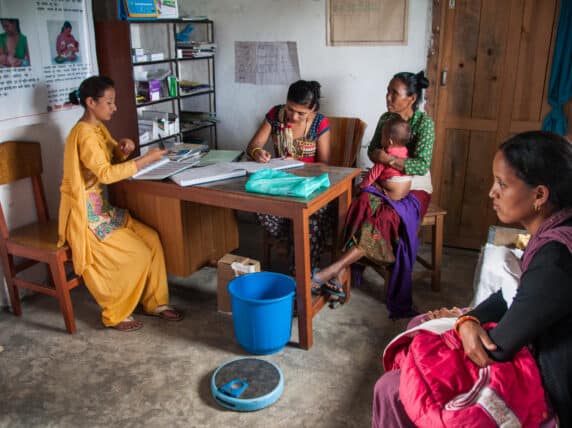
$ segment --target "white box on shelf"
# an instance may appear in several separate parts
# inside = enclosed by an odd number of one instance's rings
[[[165,56],[163,52],[154,52],[156,53],[152,53],[148,54],[149,60],[150,61],[160,61],[165,59]]]
[[[139,55],[133,55],[132,59],[134,64],[148,61],[148,56],[145,54],[141,54]]]

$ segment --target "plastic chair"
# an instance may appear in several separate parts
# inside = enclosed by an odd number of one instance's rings
[[[352,117],[328,117],[330,124],[330,156],[329,165],[341,167],[355,167],[356,165],[361,143],[367,124],[358,118]],[[263,264],[266,269],[270,268],[271,260],[271,252],[274,247],[281,254],[287,255],[290,247],[290,243],[288,239],[284,238],[281,239],[275,238],[265,230],[263,240]]]
[[[66,263],[71,263],[71,252],[67,246],[57,248],[58,222],[50,220],[41,178],[42,168],[41,148],[38,142],[18,142],[13,141],[0,144],[0,186],[22,179],[31,179],[38,221],[34,223],[23,226],[10,231],[7,225],[3,207],[0,202],[0,253],[13,311],[16,316],[21,316],[22,310],[18,289],[19,286],[57,298],[63,315],[67,332],[73,334],[76,328],[70,294],[70,290],[80,284],[80,278],[75,276],[69,280],[66,275]],[[19,273],[41,262],[48,266],[49,280],[47,284],[23,278]]]

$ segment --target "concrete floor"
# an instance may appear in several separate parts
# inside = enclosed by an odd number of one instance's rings
[[[219,407],[210,394],[210,378],[215,368],[227,361],[247,355],[234,340],[231,316],[216,312],[216,269],[205,268],[188,278],[170,278],[172,303],[186,312],[186,319],[179,323],[168,323],[155,318],[138,316],[146,324],[138,332],[124,333],[105,328],[101,325],[98,307],[84,287],[74,290],[72,295],[78,331],[74,336],[66,334],[56,300],[40,294],[24,299],[22,318],[17,318],[5,310],[0,313],[0,427],[131,427],[154,426],[207,427],[370,427],[373,384],[382,372],[380,358],[384,347],[392,337],[403,329],[407,320],[391,321],[381,300],[382,280],[368,268],[361,288],[354,291],[348,303],[334,310],[325,307],[314,319],[314,346],[306,352],[291,344],[276,354],[262,357],[278,365],[284,374],[285,388],[282,397],[273,406],[251,413],[232,412]],[[422,311],[444,306],[465,305],[471,300],[473,275],[478,252],[446,248],[444,254],[442,292],[431,292],[428,282],[419,281],[414,284],[414,303]],[[244,220],[241,224],[241,247],[235,253],[261,259],[261,230],[254,224]],[[294,319],[291,341],[297,342],[297,320]],[[420,252],[427,252],[427,246],[422,246]]]

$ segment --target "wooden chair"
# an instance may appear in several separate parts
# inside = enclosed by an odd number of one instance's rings
[[[76,327],[70,295],[70,290],[80,284],[80,278],[76,277],[67,280],[65,265],[71,262],[71,253],[68,247],[57,248],[57,236],[58,226],[57,221],[50,221],[41,178],[42,168],[41,148],[39,143],[10,141],[0,144],[0,186],[22,179],[31,179],[38,221],[9,231],[1,202],[0,205],[0,254],[14,315],[21,316],[22,310],[18,287],[26,288],[58,298],[58,300],[68,333],[72,334],[76,331]],[[18,274],[38,263],[47,264],[51,276],[47,284],[24,279]],[[22,259],[16,262],[15,258]]]
[[[418,255],[417,260],[426,270],[413,272],[413,280],[427,277],[431,277],[431,287],[433,291],[440,291],[441,268],[443,245],[443,237],[444,217],[448,212],[431,202],[427,211],[421,222],[419,230],[421,232],[424,227],[431,227],[431,261],[427,260]],[[370,266],[384,278],[384,296],[385,296],[391,275],[392,271],[392,265],[387,267],[366,263],[366,265]]]
[[[346,167],[356,167],[357,160],[359,153],[363,137],[367,124],[358,118],[346,117],[329,117],[331,137],[331,151],[329,164],[333,166]]]
[[[355,167],[356,165],[361,143],[367,124],[358,118],[348,117],[328,117],[330,124],[330,145],[331,149],[329,165],[343,167]],[[288,239],[281,239],[275,238],[265,230],[263,240],[263,265],[266,269],[270,268],[271,262],[271,252],[274,247],[281,255],[287,255],[289,251],[290,243]]]

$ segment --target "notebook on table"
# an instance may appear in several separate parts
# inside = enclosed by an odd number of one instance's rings
[[[301,161],[293,159],[271,158],[269,162],[263,163],[253,161],[239,162],[240,167],[246,170],[250,174],[260,170],[269,168],[277,170],[287,169],[301,167],[305,165],[305,163]]]
[[[246,175],[246,170],[238,166],[240,162],[221,162],[206,166],[193,168],[171,176],[171,180],[181,186],[189,186],[223,180],[242,176]]]
[[[197,157],[187,158],[179,161],[171,160],[167,157],[162,158],[145,166],[130,178],[137,180],[162,180],[196,165],[200,162],[200,157],[196,156]]]
[[[197,166],[201,167],[223,162],[232,162],[236,161],[241,157],[244,152],[239,150],[211,150],[201,158],[200,162]]]
[[[189,186],[238,177],[253,173],[259,170],[271,168],[274,169],[286,169],[304,166],[304,162],[291,159],[272,158],[268,163],[260,163],[251,161],[245,162],[222,162],[202,167],[195,167],[171,176],[171,180],[182,186]]]

